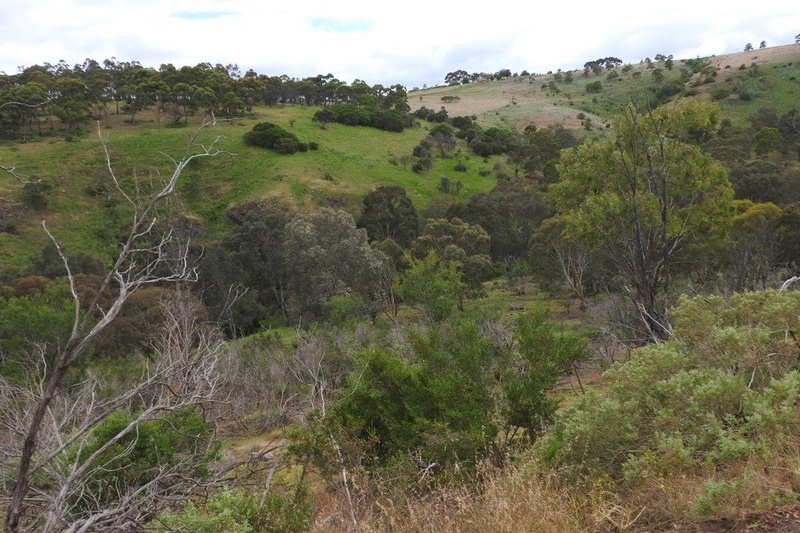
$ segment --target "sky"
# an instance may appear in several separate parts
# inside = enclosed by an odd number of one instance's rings
[[[55,0],[0,0],[0,71],[15,75],[20,67],[49,63],[81,64],[85,59],[135,61],[153,69],[169,62],[178,68],[202,63],[237,64],[243,73],[250,69],[260,74],[304,78],[328,73],[348,84],[359,78],[371,85],[402,85],[409,89],[443,84],[446,73],[461,69],[471,72],[494,72],[507,68],[514,73],[580,69],[586,61],[612,56],[631,64],[660,53],[684,59],[742,51],[746,44],[774,46],[792,44],[800,31],[800,2],[790,0],[730,1],[676,0],[642,2],[554,0],[526,2],[522,0],[461,1],[423,0],[390,1],[336,0]]]

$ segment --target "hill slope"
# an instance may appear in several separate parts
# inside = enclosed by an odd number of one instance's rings
[[[461,145],[451,159],[435,158],[433,170],[421,174],[412,172],[406,158],[427,133],[425,127],[410,128],[401,134],[332,124],[322,127],[311,120],[316,108],[301,106],[257,107],[248,118],[219,122],[212,134],[225,136],[230,155],[207,160],[189,169],[180,192],[188,215],[204,226],[211,238],[227,227],[226,210],[240,203],[266,197],[278,197],[299,209],[328,204],[357,213],[361,196],[378,185],[402,185],[418,209],[438,200],[467,200],[473,193],[489,191],[497,182],[491,173],[501,158],[478,158]],[[779,116],[800,103],[797,79],[800,74],[800,46],[788,45],[707,58],[676,60],[671,70],[663,61],[621,66],[611,70],[562,72],[414,91],[407,96],[411,110],[445,108],[450,116],[474,116],[479,124],[514,129],[555,124],[586,132],[602,133],[618,110],[631,100],[646,106],[676,97],[709,94],[720,102],[727,119],[739,124],[762,108],[773,107]],[[106,166],[97,134],[90,130],[82,136],[33,142],[13,142],[0,145],[0,162],[53,187],[46,195],[46,205],[13,222],[10,230],[0,231],[0,272],[22,271],[39,252],[46,239],[38,224],[45,219],[68,249],[112,256],[116,229],[127,217],[124,206],[104,198]],[[125,115],[112,115],[100,125],[108,138],[116,174],[145,181],[170,172],[170,160],[163,154],[178,155],[184,150],[193,128],[168,128],[153,116],[143,112],[135,126],[125,122]],[[242,135],[259,121],[271,121],[295,133],[304,142],[318,143],[320,150],[284,156],[243,145]],[[22,185],[4,172],[0,177],[0,198],[18,203],[25,195]],[[441,178],[460,182],[464,186],[456,197],[439,191]],[[466,173],[453,170],[457,162],[466,166]],[[443,95],[456,101],[442,102]]]
[[[569,128],[585,128],[583,120],[577,117],[581,113],[592,119],[595,125],[601,125],[612,117],[629,100],[639,100],[650,96],[666,83],[675,83],[682,91],[693,91],[698,94],[711,93],[717,88],[726,84],[734,86],[743,79],[753,78],[750,74],[752,66],[781,66],[784,75],[770,87],[769,95],[762,95],[773,105],[780,103],[784,112],[800,101],[797,78],[800,73],[800,45],[785,45],[744,52],[710,57],[702,59],[674,59],[674,69],[668,71],[663,62],[642,63],[585,75],[583,70],[572,71],[572,83],[565,82],[567,71],[542,75],[522,76],[450,87],[438,87],[411,92],[408,100],[413,110],[423,107],[436,110],[444,107],[451,116],[463,115],[476,116],[480,123],[494,126],[505,125],[523,128],[531,123],[539,127],[560,123]],[[728,111],[736,115],[768,102],[756,102],[742,109],[729,102]],[[775,102],[775,92],[793,93],[793,102]],[[604,87],[600,93],[588,93],[586,85],[600,80]],[[710,70],[693,71],[693,62],[700,62]],[[459,97],[459,102],[444,103],[441,96]],[[658,69],[665,76],[661,82],[656,82],[654,73]]]

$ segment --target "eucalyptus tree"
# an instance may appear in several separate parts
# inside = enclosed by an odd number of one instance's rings
[[[563,151],[558,168],[561,180],[551,187],[551,198],[565,225],[567,235],[581,240],[603,256],[613,265],[636,313],[638,340],[660,341],[670,337],[668,314],[672,261],[681,250],[695,243],[720,239],[728,230],[733,192],[725,168],[693,143],[696,138],[708,136],[718,120],[719,109],[708,101],[686,102],[649,111],[642,111],[631,104],[615,118],[612,136],[590,139],[580,146]]]
[[[408,247],[413,239],[419,234],[419,219],[416,209],[403,188],[399,186],[381,186],[367,194],[362,201],[362,211],[357,220],[357,225],[365,229],[371,241],[381,241],[390,238],[403,247]]]
[[[336,297],[347,298],[356,303],[356,312],[373,317],[384,308],[386,300],[383,293],[386,285],[385,280],[390,275],[389,260],[382,252],[370,247],[366,230],[357,228],[353,218],[348,212],[327,208],[323,208],[314,212],[298,215],[286,224],[284,247],[288,271],[289,307],[299,319],[314,320],[325,319],[330,315],[332,300]]]

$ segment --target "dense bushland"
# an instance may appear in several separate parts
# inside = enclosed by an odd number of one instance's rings
[[[107,155],[86,191],[87,201],[101,204],[105,227],[96,233],[107,251],[63,249],[53,237],[36,257],[0,275],[0,411],[8,439],[0,439],[3,494],[15,492],[14,474],[26,445],[28,414],[46,400],[53,424],[43,426],[33,475],[11,531],[130,519],[164,531],[445,530],[599,530],[732,517],[795,501],[798,491],[797,398],[798,394],[797,291],[773,290],[795,272],[800,222],[792,185],[797,177],[795,113],[763,107],[743,121],[726,118],[721,98],[678,98],[651,110],[628,102],[602,132],[530,125],[523,131],[424,109],[410,116],[403,88],[345,86],[326,76],[276,100],[270,80],[230,76],[228,93],[196,91],[142,106],[148,85],[59,120],[76,135],[91,111],[101,117],[118,102],[132,124],[142,112],[171,113],[175,125],[204,110],[232,116],[250,112],[258,102],[319,105],[308,124],[261,122],[236,138],[244,153],[207,151],[218,143],[191,143],[189,154],[250,158],[259,146],[285,153],[304,152],[301,137],[327,134],[334,123],[389,130],[394,139],[416,120],[419,143],[384,156],[400,183],[374,184],[354,201],[331,195],[312,197],[279,162],[267,170],[305,199],[300,204],[261,195],[216,203],[214,232],[179,201],[153,210],[132,229],[129,216],[158,195],[158,179],[118,179]],[[4,166],[14,200],[0,202],[2,229],[11,236],[32,212],[46,214],[59,190]],[[201,164],[191,158],[172,161],[196,178],[177,190],[201,205],[227,162]],[[65,102],[1,115],[14,135],[38,135]],[[467,197],[461,179],[477,169],[496,186]],[[685,83],[715,76],[708,62],[685,62]],[[664,103],[674,95],[668,73],[652,71]],[[76,331],[91,331],[79,354],[63,363]],[[134,258],[109,266],[121,234]],[[320,180],[347,190],[333,168],[319,167]],[[566,378],[603,375],[565,394]],[[593,94],[608,96],[620,76],[608,75]],[[284,158],[319,164],[322,150]],[[3,83],[27,87],[33,68]],[[417,181],[437,193],[422,204]],[[92,64],[57,81],[99,72]],[[59,374],[50,397],[41,385]],[[114,323],[93,333],[110,312]],[[747,74],[755,88],[764,73]]]

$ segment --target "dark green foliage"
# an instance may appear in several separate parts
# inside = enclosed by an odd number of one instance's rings
[[[199,257],[197,283],[191,286],[192,291],[201,299],[211,319],[216,321],[229,337],[233,337],[253,333],[259,329],[262,321],[272,312],[280,311],[280,307],[273,298],[266,279],[259,277],[260,265],[257,261],[242,263],[240,254],[221,245],[208,245],[201,249],[193,248],[193,256]]]
[[[334,409],[332,415],[342,428],[365,441],[375,438],[375,459],[378,464],[385,464],[399,455],[417,452],[425,464],[437,463],[439,469],[448,469],[457,464],[472,464],[487,451],[497,432],[492,416],[496,407],[491,392],[493,353],[491,340],[481,335],[476,323],[452,323],[452,330],[432,331],[427,334],[413,334],[410,340],[411,355],[408,361],[398,353],[384,348],[375,348],[360,354],[353,378],[343,394],[343,399]]]
[[[38,258],[34,260],[31,270],[31,274],[39,275],[53,279],[59,277],[66,276],[67,272],[63,261],[54,243],[49,240],[42,250]],[[68,254],[67,257],[71,274],[80,274],[101,275],[105,272],[103,263],[86,252],[79,252],[75,254]]]
[[[573,132],[560,125],[550,125],[545,128],[526,130],[518,148],[510,153],[512,162],[522,167],[526,177],[542,179],[549,183],[555,182],[557,175],[555,167],[562,149],[576,146],[578,141]]]
[[[85,445],[69,451],[67,461],[83,462],[98,454],[91,461],[97,468],[90,469],[81,481],[85,489],[71,500],[71,512],[81,515],[112,505],[122,496],[145,485],[168,469],[175,468],[184,463],[191,464],[193,459],[206,457],[206,461],[194,467],[194,471],[181,471],[184,476],[203,476],[209,459],[208,446],[212,435],[211,426],[204,421],[200,413],[193,408],[166,414],[161,418],[141,422],[132,430],[127,430],[134,421],[134,415],[118,412],[111,415],[93,430],[89,442]],[[112,439],[116,440],[110,446],[106,446]],[[167,478],[161,483],[168,483]]]
[[[494,154],[493,147],[488,143],[478,138],[476,138],[468,144],[473,153],[481,157],[487,158]]]
[[[603,88],[603,85],[601,81],[597,80],[587,84],[585,88],[586,88],[587,93],[598,93],[602,92]]]
[[[781,164],[771,154],[760,157],[739,162],[731,171],[731,181],[736,192],[737,198],[745,198],[758,202],[771,202],[782,205],[796,202],[800,200],[800,172],[791,166]]]
[[[403,272],[407,266],[407,257],[405,249],[392,239],[388,238],[381,241],[373,241],[370,245],[383,253],[389,258],[395,272]]]
[[[204,302],[214,312],[224,311],[230,315],[221,317],[227,324],[228,320],[239,334],[251,333],[260,327],[260,322],[270,314],[285,313],[288,269],[284,248],[285,230],[290,218],[287,208],[281,204],[272,202],[257,202],[243,205],[229,212],[229,217],[235,224],[233,231],[222,241],[222,247],[228,253],[210,251],[203,258],[199,282]],[[230,308],[230,297],[245,287],[249,291]]]
[[[458,196],[462,189],[463,185],[460,181],[456,180],[451,180],[445,176],[440,179],[440,184],[438,190],[446,194],[450,194],[456,196]]]
[[[276,152],[285,155],[296,153],[299,149],[299,144],[293,139],[284,137],[279,139],[273,144],[272,148],[274,148]]]
[[[551,215],[551,210],[540,192],[519,182],[501,181],[490,193],[473,195],[468,202],[453,204],[446,214],[448,218],[456,217],[469,223],[479,225],[486,230],[491,239],[491,258],[496,261],[508,258],[524,258],[527,252],[531,235],[541,222]]]
[[[500,425],[509,430],[508,436],[521,429],[532,442],[552,417],[557,403],[547,393],[574,361],[587,356],[585,344],[562,334],[544,321],[545,313],[538,312],[519,319],[514,337],[519,350],[511,350],[508,344],[498,342],[478,320],[452,320],[423,332],[407,331],[407,347],[374,347],[358,355],[355,369],[341,395],[341,401],[329,412],[331,425],[369,446],[369,462],[375,467],[385,467],[405,457],[413,457],[423,467],[435,464],[433,471],[453,475],[455,468],[471,472],[482,457],[502,451],[497,440]]]
[[[434,111],[423,106],[413,113],[415,117],[435,123],[445,123],[448,119],[448,114],[446,108],[442,107],[438,112]]]
[[[676,94],[680,93],[681,89],[679,85],[675,83],[668,83],[670,82],[659,85],[654,94],[656,99],[655,105],[659,105],[666,102],[670,97]]]
[[[412,166],[412,170],[418,173],[427,171],[431,169],[433,165],[433,155],[429,152],[420,152],[421,154]]]
[[[492,154],[506,154],[511,153],[519,147],[519,135],[513,130],[502,128],[493,127],[485,130],[480,137],[482,141],[488,144],[491,148]]]
[[[581,339],[568,335],[546,320],[547,312],[541,309],[529,313],[519,318],[517,322],[516,338],[519,348],[518,352],[511,359],[503,385],[503,390],[506,400],[504,406],[504,419],[509,426],[525,430],[525,436],[531,441],[535,440],[543,428],[551,422],[558,406],[558,401],[549,394],[560,378],[572,372],[574,364],[587,358],[590,354],[587,344]]]
[[[266,122],[262,122],[255,125],[250,132],[245,133],[244,138],[245,143],[251,146],[255,146],[270,149],[274,149],[280,153],[285,154],[289,154],[297,152],[301,144],[297,136],[292,133],[287,131],[278,125]]]
[[[775,238],[777,242],[777,255],[776,259],[779,264],[785,266],[794,271],[800,262],[800,204],[792,204],[783,208],[782,215],[775,232]]]
[[[419,234],[419,218],[413,204],[402,187],[396,186],[381,186],[366,195],[362,201],[362,211],[357,220],[357,226],[366,229],[370,241],[382,241],[389,238],[404,247],[408,247],[413,239]]]
[[[424,120],[428,120],[428,117],[436,112],[424,106],[420,107],[420,108],[413,112],[413,116],[420,119]]]
[[[351,104],[337,104],[315,112],[314,120],[321,123],[332,122],[353,126],[362,126],[371,127],[386,131],[401,132],[407,124],[405,114],[395,109],[384,109],[376,107],[362,106]]]
[[[53,187],[50,183],[43,181],[34,181],[26,183],[23,187],[21,199],[23,204],[32,209],[37,210],[42,210],[47,208],[48,202],[48,193]]]
[[[474,127],[475,125],[474,121],[470,117],[462,116],[457,116],[449,119],[448,123],[455,128],[461,130],[466,130]]]

